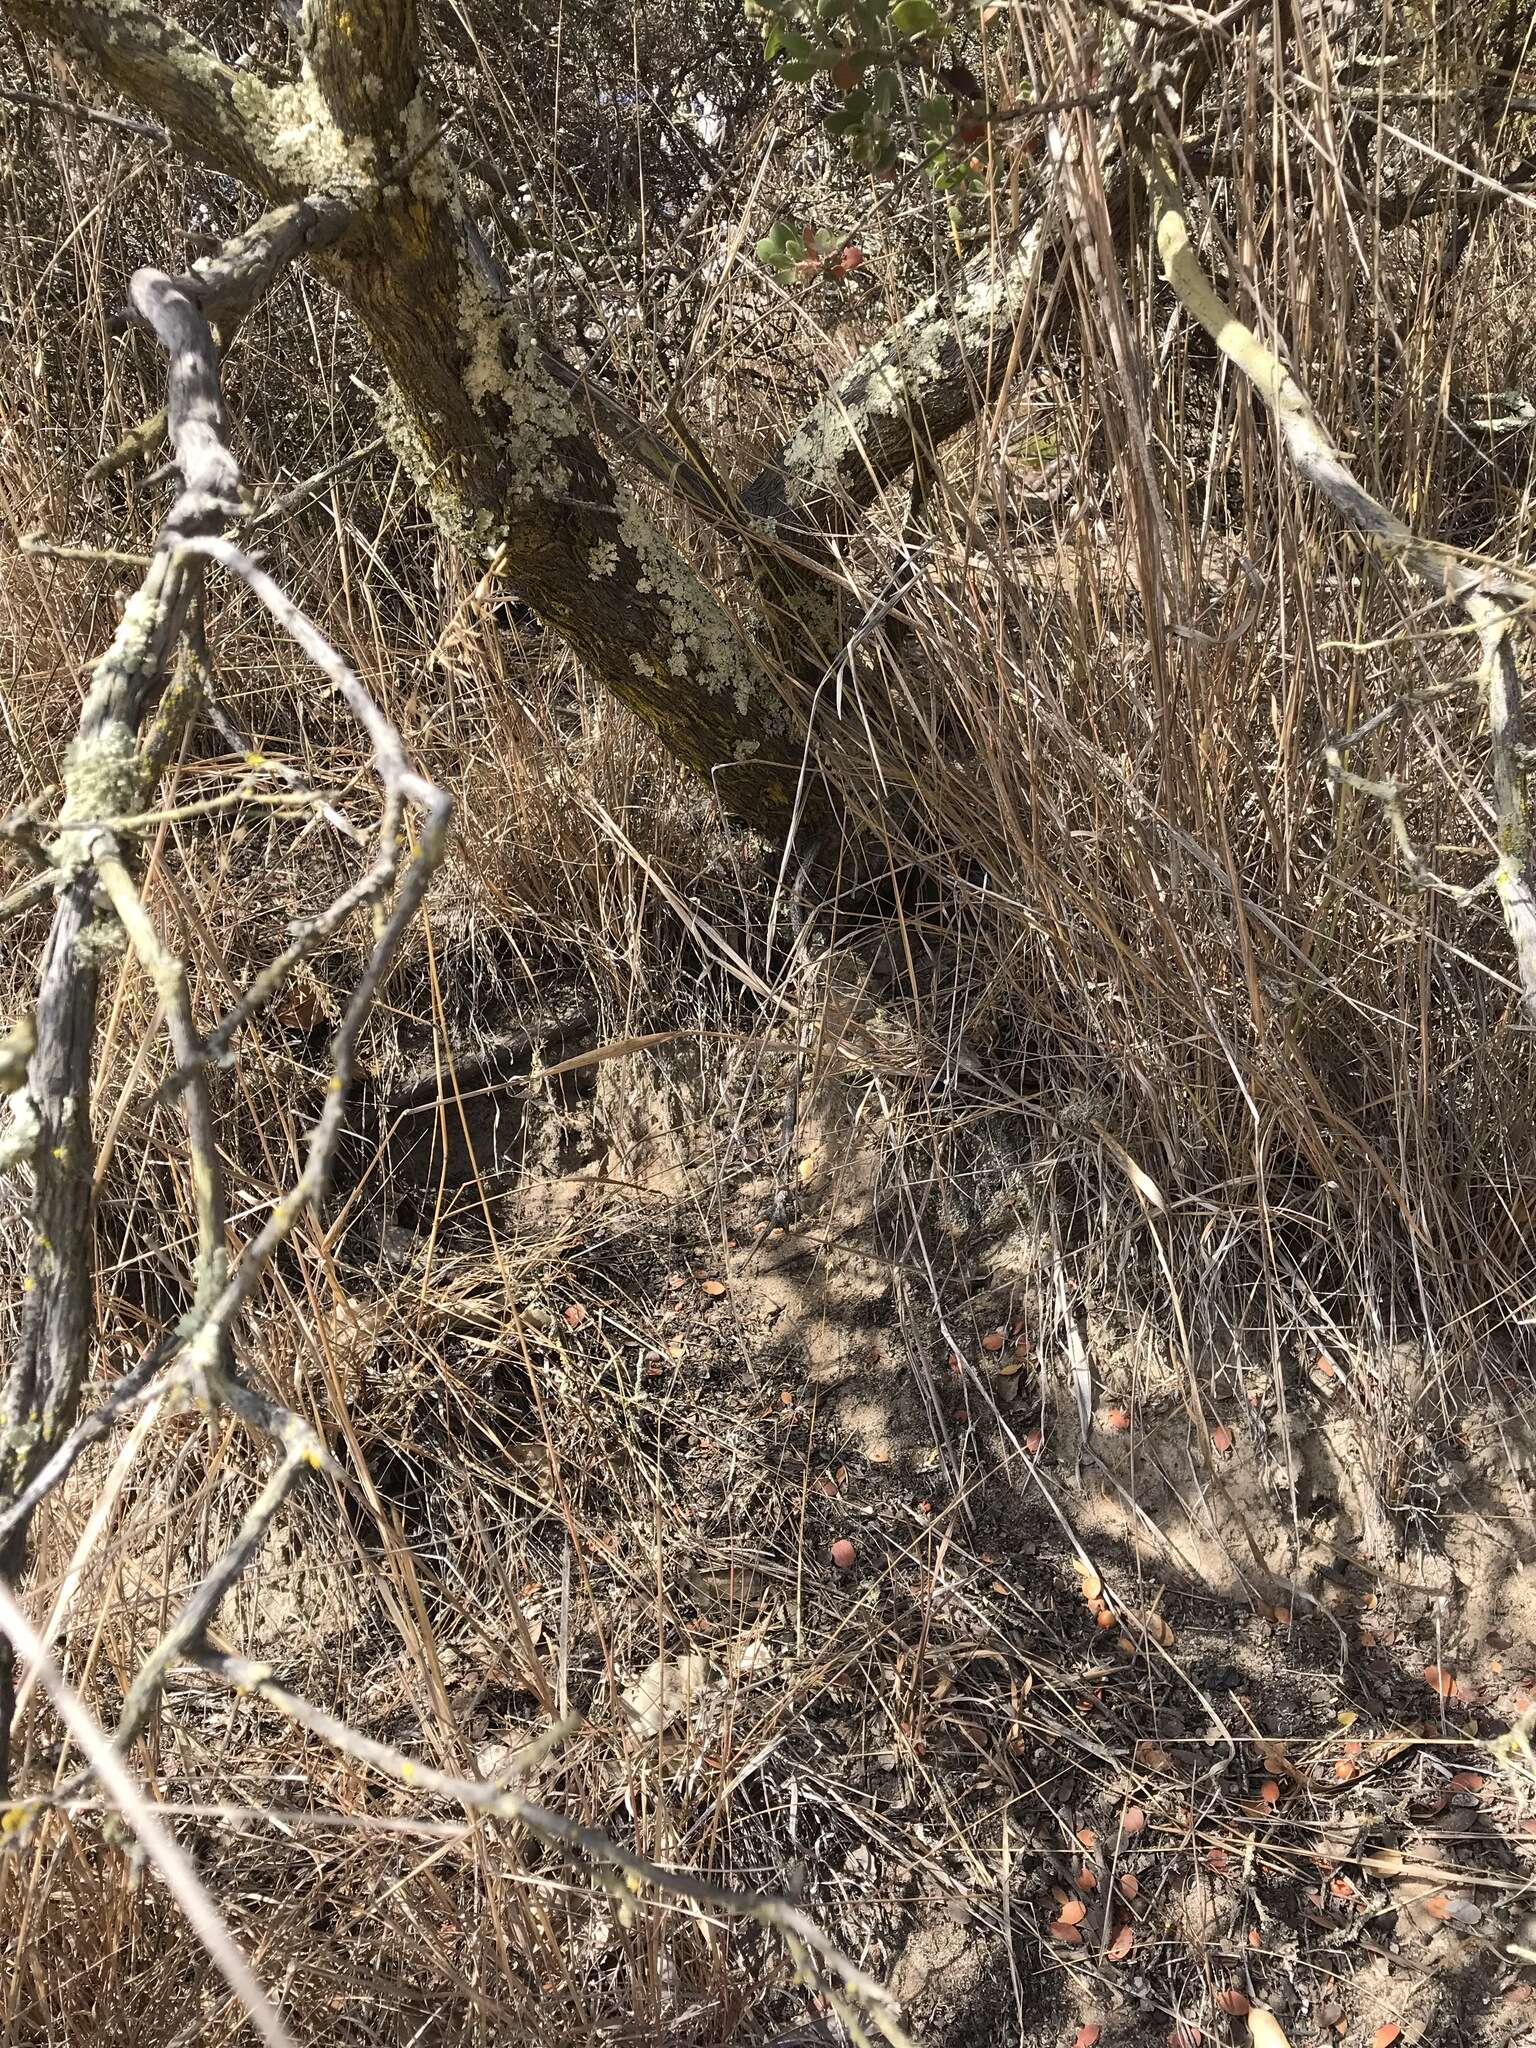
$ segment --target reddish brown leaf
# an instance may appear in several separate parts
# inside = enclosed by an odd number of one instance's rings
[[[1146,1824],[1147,1817],[1143,1808],[1134,1804],[1126,1807],[1121,1817],[1121,1830],[1124,1835],[1133,1836],[1140,1833]]]
[[[1281,1795],[1281,1789],[1278,1783],[1272,1779],[1267,1779],[1259,1786],[1259,1797],[1262,1802],[1272,1806],[1278,1803]]]
[[[1420,1903],[1423,1911],[1435,1920],[1446,1921],[1452,1918],[1452,1906],[1448,1898],[1441,1893],[1423,1899]]]
[[[1061,1906],[1056,1925],[1075,1926],[1085,1918],[1086,1907],[1082,1899],[1069,1899]]]
[[[1380,2024],[1370,2037],[1370,2048],[1391,2048],[1401,2038],[1402,2030],[1400,2024],[1391,2021]]]
[[[1232,1450],[1234,1439],[1232,1430],[1226,1424],[1221,1424],[1211,1431],[1211,1445],[1218,1454],[1225,1456]]]
[[[1119,1961],[1124,1960],[1131,1952],[1134,1942],[1134,1933],[1131,1923],[1127,1921],[1121,1925],[1105,1952],[1108,1960]]]
[[[1128,1902],[1134,1901],[1139,1893],[1139,1880],[1135,1873],[1127,1871],[1120,1874],[1117,1880],[1117,1885],[1122,1897]]]
[[[1458,1681],[1455,1673],[1447,1668],[1432,1664],[1424,1668],[1423,1676],[1425,1683],[1441,1697],[1447,1699],[1455,1697],[1458,1690]]]
[[[582,1325],[588,1319],[588,1311],[581,1303],[572,1303],[563,1310],[563,1318],[568,1327],[574,1330]]]
[[[1219,2010],[1229,2017],[1242,2018],[1251,2011],[1251,2002],[1241,1990],[1235,1987],[1227,1986],[1216,1992],[1215,2002]]]
[[[1074,2036],[1073,2048],[1095,2048],[1100,2039],[1102,2029],[1098,2024],[1089,2022],[1082,2025]]]
[[[1055,1940],[1067,1944],[1081,1943],[1083,1937],[1078,1925],[1064,1919],[1058,1919],[1049,1923],[1048,1931]]]

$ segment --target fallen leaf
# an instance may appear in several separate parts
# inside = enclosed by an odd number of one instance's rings
[[[1166,1201],[1161,1189],[1118,1140],[1111,1135],[1097,1120],[1092,1120],[1092,1128],[1119,1163],[1133,1187],[1150,1209],[1161,1214],[1166,1208]]]
[[[1278,1783],[1272,1779],[1267,1779],[1260,1785],[1258,1795],[1260,1800],[1266,1804],[1272,1806],[1278,1803],[1281,1795],[1281,1789]]]
[[[620,1704],[635,1735],[654,1736],[686,1716],[693,1699],[707,1684],[709,1669],[708,1659],[695,1653],[674,1659],[658,1657],[638,1679],[621,1693]]]
[[[1064,1919],[1058,1919],[1049,1923],[1048,1931],[1055,1940],[1067,1944],[1081,1943],[1083,1937],[1078,1925]]]
[[[563,1318],[567,1326],[573,1330],[580,1327],[588,1318],[588,1311],[581,1303],[572,1303],[563,1310]]]
[[[846,1570],[852,1567],[856,1559],[856,1550],[854,1544],[848,1538],[840,1538],[833,1542],[830,1551],[831,1560],[838,1569]]]
[[[1069,1899],[1060,1909],[1057,1922],[1058,1925],[1075,1926],[1085,1918],[1086,1907],[1082,1899]]]
[[[1433,1919],[1446,1921],[1452,1918],[1452,1906],[1448,1898],[1442,1894],[1435,1894],[1420,1900],[1421,1910]]]
[[[1434,1664],[1425,1667],[1423,1674],[1425,1683],[1441,1697],[1447,1700],[1456,1696],[1458,1688],[1458,1682],[1455,1672]]]
[[[1274,2015],[1267,2007],[1254,2005],[1248,2014],[1247,2021],[1252,2048],[1290,2048],[1290,2044]]]
[[[1095,1847],[1097,1838],[1094,1829],[1088,1826],[1082,1826],[1077,1831],[1077,1838],[1082,1847],[1091,1850]]]
[[[727,1284],[717,1278],[707,1278],[700,1282],[701,1290],[707,1297],[718,1298],[723,1296],[728,1292]]]
[[[1223,1424],[1211,1431],[1211,1445],[1218,1453],[1224,1456],[1231,1452],[1234,1441],[1233,1432],[1228,1426]]]
[[[1129,1902],[1135,1900],[1139,1893],[1139,1879],[1134,1872],[1122,1872],[1117,1880],[1117,1885],[1122,1897]]]
[[[1144,1809],[1134,1804],[1126,1807],[1121,1817],[1121,1830],[1124,1835],[1132,1836],[1140,1833],[1146,1824],[1147,1817]]]
[[[1131,1424],[1130,1414],[1123,1407],[1114,1407],[1109,1410],[1105,1417],[1104,1426],[1108,1431],[1119,1433],[1129,1431]]]
[[[1400,2024],[1393,2022],[1383,2022],[1373,2033],[1370,2038],[1370,2048],[1389,2048],[1401,2038],[1402,2030]]]
[[[1091,1869],[1085,1866],[1077,1872],[1076,1882],[1079,1888],[1086,1892],[1091,1893],[1097,1890],[1098,1882],[1097,1874]]]
[[[1187,2021],[1179,2023],[1169,2030],[1167,2037],[1169,2048],[1197,2048],[1203,2037],[1202,2030],[1197,2023]]]
[[[1096,1606],[1103,1589],[1100,1575],[1089,1566],[1080,1568],[1080,1580],[1082,1596],[1087,1605]]]
[[[1484,1788],[1485,1778],[1481,1774],[1471,1771],[1461,1771],[1454,1774],[1447,1782],[1447,1790],[1454,1791],[1480,1792]]]
[[[1005,1340],[1005,1333],[1000,1329],[995,1329],[986,1333],[981,1340],[982,1349],[989,1354],[1000,1353],[1003,1348]]]
[[[1101,2029],[1097,2023],[1085,2023],[1078,2029],[1073,2041],[1073,2048],[1095,2048],[1100,2039]]]
[[[1249,2014],[1251,2010],[1251,2002],[1239,1988],[1229,1986],[1223,1988],[1216,1993],[1215,2003],[1220,2010],[1229,2017],[1240,2018]]]
[[[1125,1959],[1131,1952],[1134,1942],[1134,1933],[1130,1922],[1125,1922],[1120,1927],[1105,1952],[1107,1959],[1117,1961]]]

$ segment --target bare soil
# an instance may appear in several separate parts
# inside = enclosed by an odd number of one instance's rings
[[[502,1124],[518,1148],[504,1171],[464,1173],[459,1140],[443,1139],[414,1188],[371,1272],[391,1285],[355,1322],[379,1333],[353,1413],[382,1500],[425,1548],[447,1468],[470,1449],[443,1441],[429,1411],[469,1420],[519,1501],[526,1646],[454,1648],[446,1704],[467,1743],[493,1762],[539,1731],[541,1690],[588,1715],[586,1728],[540,1767],[551,1800],[617,1744],[614,1799],[671,1802],[675,1854],[713,1844],[738,1877],[802,1897],[902,1998],[913,2035],[931,2047],[1069,2041],[1088,2024],[1108,2043],[1243,2036],[1221,2004],[1268,2003],[1293,2043],[1370,2040],[1384,2024],[1423,2044],[1532,2042],[1536,1815],[1529,1751],[1500,1745],[1536,1700],[1532,1421],[1525,1382],[1491,1372],[1461,1409],[1437,1386],[1394,1473],[1371,1417],[1427,1368],[1414,1344],[1343,1356],[1234,1302],[1224,1353],[1195,1352],[1174,1308],[1131,1280],[1117,1301],[1079,1300],[1071,1280],[1082,1236],[1036,1199],[1027,1145],[1009,1126],[964,1195],[916,1193],[841,1082],[827,1078],[802,1105],[788,1149],[773,1075],[745,1118],[703,1056],[681,1042],[581,1065],[545,1090],[514,1076]],[[390,1336],[447,1258],[466,1278],[461,1386],[418,1395],[406,1426],[388,1396]],[[484,1231],[505,1246],[533,1220],[564,1232],[559,1275],[521,1293],[519,1330],[472,1306],[488,1285]],[[742,2023],[737,2039],[828,2040],[813,1996],[785,1993]],[[606,1540],[556,1569],[541,1527],[605,1528],[596,1488],[612,1489]],[[722,2039],[720,2014],[670,2021],[669,2041]],[[635,1732],[634,1683],[658,1696],[686,1680]],[[476,1069],[482,1154],[497,1085]],[[573,1622],[572,1569],[587,1591],[588,1640]],[[567,1063],[595,1047],[566,1030],[550,1050]],[[423,1224],[423,1187],[448,1238]]]

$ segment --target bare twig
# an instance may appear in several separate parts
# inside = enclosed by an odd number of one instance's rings
[[[1423,539],[1362,488],[1307,397],[1281,361],[1220,297],[1203,271],[1190,234],[1185,206],[1165,151],[1149,147],[1140,152],[1153,197],[1159,253],[1165,275],[1187,311],[1245,376],[1276,419],[1284,447],[1301,476],[1316,487],[1378,556],[1459,607],[1474,627],[1482,652],[1479,676],[1489,712],[1498,858],[1490,879],[1502,905],[1529,1017],[1536,1022],[1536,875],[1528,813],[1527,765],[1520,683],[1511,636],[1516,613],[1536,601],[1536,582],[1525,576],[1470,561],[1443,544]]]
[[[4,1581],[0,1579],[0,1631],[12,1651],[27,1659],[46,1689],[60,1717],[161,1874],[210,1957],[269,2048],[293,2048],[292,2041],[184,1851],[159,1821],[147,1798],[77,1695],[70,1690]]]
[[[513,1788],[451,1775],[363,1734],[277,1683],[267,1665],[202,1647],[190,1660],[242,1693],[254,1695],[344,1755],[406,1787],[448,1799],[485,1816],[519,1823],[550,1847],[576,1855],[624,1907],[642,1890],[756,1924],[774,1932],[784,1943],[801,1974],[835,2000],[846,2025],[866,2014],[893,2048],[908,2044],[890,1993],[836,1949],[813,1920],[789,1901],[768,1895],[744,1893],[683,1872],[665,1869],[579,1822],[532,1801]]]

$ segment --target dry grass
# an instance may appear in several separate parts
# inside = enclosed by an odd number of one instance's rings
[[[362,459],[264,539],[280,572],[461,803],[455,847],[381,1011],[342,1188],[281,1261],[244,1336],[249,1374],[320,1427],[346,1478],[305,1494],[219,1619],[220,1638],[359,1727],[452,1771],[491,1770],[557,1720],[584,1715],[531,1774],[537,1796],[667,1863],[802,1898],[867,1970],[893,1978],[929,2041],[1159,2040],[1193,2022],[1224,2039],[1223,1988],[1273,2000],[1293,2039],[1517,2040],[1531,1953],[1530,1755],[1496,1746],[1531,1700],[1533,1068],[1497,908],[1415,888],[1372,801],[1327,787],[1322,744],[1412,692],[1355,757],[1362,773],[1403,779],[1416,845],[1458,884],[1491,863],[1486,741],[1465,640],[1362,556],[1289,475],[1264,417],[1174,309],[1139,246],[1114,293],[1073,274],[1075,312],[943,463],[915,519],[902,494],[876,507],[846,565],[873,625],[835,733],[849,811],[886,850],[889,874],[806,897],[544,635],[442,554],[390,461]],[[771,1947],[701,1913],[647,1906],[627,1918],[528,1835],[395,1792],[253,1703],[181,1676],[135,1760],[298,2039],[360,2042],[811,2041],[835,2036]],[[1373,490],[1425,531],[1502,562],[1532,555],[1531,429],[1478,430],[1471,394],[1529,388],[1536,237],[1528,195],[1491,210],[1447,275],[1448,202],[1390,231],[1343,186],[1344,87],[1318,53],[1293,73],[1258,15],[1231,29],[1205,144],[1225,164],[1208,257],[1247,316],[1284,350]],[[159,395],[150,352],[109,332],[130,269],[236,225],[244,202],[117,134],[8,110],[0,499],[9,527],[131,550],[149,544],[162,492],[133,472],[87,497],[79,477]],[[3,2042],[232,2040],[244,2023],[161,1887],[88,1802],[0,1859]],[[929,234],[912,194],[851,191],[792,151],[754,201],[856,209],[866,268],[788,305],[744,264],[691,274],[611,348],[636,403],[657,403],[683,364],[697,433],[760,450],[833,360],[905,303]],[[94,1456],[39,1525],[27,1601],[44,1613],[103,1489],[117,1489],[58,1644],[67,1675],[108,1724],[139,1662],[248,1504],[262,1461],[238,1431],[175,1416]],[[106,1005],[98,1094],[100,1380],[181,1307],[193,1232],[150,988],[125,966]],[[211,1017],[353,858],[324,822],[257,804],[159,832],[146,883]],[[248,476],[286,485],[372,440],[368,361],[327,297],[297,274],[242,335],[228,378]],[[18,798],[41,798],[131,570],[11,558],[0,704]],[[321,956],[220,1087],[237,1228],[290,1179],[363,933]],[[225,597],[215,640],[225,706],[251,741],[367,822],[368,759],[250,605]],[[576,1048],[675,1031],[672,1042],[531,1090],[524,1172],[472,1111],[487,1071],[564,1033]],[[661,1733],[637,1734],[618,1698],[658,1657],[708,1660],[698,1699]],[[1496,21],[1449,31],[1398,84],[1459,87]],[[200,732],[170,782],[180,800],[230,787],[242,766]],[[483,94],[475,140],[535,156],[538,110]],[[1409,181],[1452,136],[1405,104],[1385,168]],[[35,1704],[20,1735],[24,1783],[65,1775],[69,1747]],[[29,990],[41,919],[11,926],[5,1015]],[[398,1105],[413,1086],[446,1134],[414,1168]],[[1017,72],[1064,76],[1067,49],[1028,17]],[[713,217],[738,218],[760,165],[746,144]],[[1504,168],[1530,144],[1512,125],[1489,143]]]

